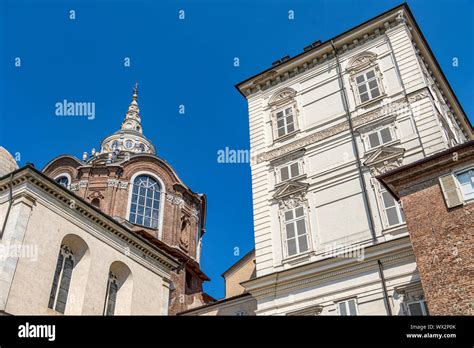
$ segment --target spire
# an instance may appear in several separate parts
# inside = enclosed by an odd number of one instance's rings
[[[121,126],[121,130],[129,130],[136,131],[142,134],[141,119],[139,112],[139,109],[137,101],[138,97],[138,84],[137,82],[133,88],[132,100],[129,105],[128,110],[123,121]]]
[[[115,157],[119,156],[121,152],[136,153],[144,153],[155,154],[156,152],[155,148],[153,145],[143,134],[141,123],[140,111],[137,103],[138,97],[138,82],[133,86],[132,100],[128,107],[125,117],[121,125],[120,130],[105,138],[101,143],[101,147],[98,157],[107,155],[113,157],[110,159],[113,163]]]

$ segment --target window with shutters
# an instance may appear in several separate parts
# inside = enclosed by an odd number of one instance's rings
[[[398,139],[397,138],[394,127],[393,125],[389,125],[375,130],[364,135],[364,138],[367,151],[390,143]]]
[[[342,316],[354,316],[358,315],[357,308],[357,303],[355,298],[351,298],[353,299],[348,299],[343,301],[337,302],[337,306],[338,314]]]
[[[290,180],[303,174],[302,166],[302,162],[300,161],[295,161],[278,167],[277,170],[277,183],[281,183]]]
[[[403,210],[399,202],[381,185],[379,185],[379,194],[384,214],[385,220],[385,226],[390,227],[405,223],[405,218]]]
[[[450,174],[442,176],[439,179],[441,189],[447,208],[451,208],[462,205],[464,202],[464,194],[460,191],[463,187],[462,183],[464,184],[464,188],[466,197],[469,197],[469,187],[468,176],[465,171],[461,172],[457,175]]]
[[[65,313],[70,283],[74,266],[74,258],[73,254],[71,250],[68,246],[64,245],[61,248],[58,258],[54,275],[53,281],[48,307],[57,311],[61,313]]]
[[[467,170],[457,173],[456,176],[457,180],[459,184],[463,200],[466,201],[474,200],[474,168]]]
[[[109,272],[109,276],[107,284],[106,298],[105,305],[105,310],[104,315],[106,315],[110,316],[114,315],[118,290],[118,282],[117,278],[113,272]]]
[[[308,225],[307,221],[306,210],[302,205],[297,207],[283,212],[284,238],[285,252],[287,257],[290,257],[304,253],[309,251]]]

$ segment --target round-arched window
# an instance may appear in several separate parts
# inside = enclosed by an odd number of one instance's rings
[[[132,223],[152,228],[158,228],[161,187],[159,183],[152,177],[145,175],[140,175],[135,178],[133,184],[129,220]]]
[[[69,187],[69,178],[67,176],[63,175],[58,177],[55,180],[57,183],[67,188]]]

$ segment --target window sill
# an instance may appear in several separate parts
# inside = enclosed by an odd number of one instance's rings
[[[307,261],[309,261],[312,253],[312,250],[309,250],[309,251],[299,254],[284,258],[282,261],[282,264],[286,264],[293,265],[301,263]]]
[[[299,129],[287,134],[280,137],[275,138],[273,142],[273,144],[274,144],[285,141],[289,139],[294,137],[298,132],[299,134]]]
[[[366,149],[365,155],[369,156],[374,153],[379,149],[383,147],[386,147],[402,143],[400,139],[395,139],[390,142],[374,147],[367,150]]]
[[[384,93],[379,96],[375,98],[364,102],[357,105],[356,108],[356,109],[361,108],[366,108],[366,107],[381,101],[388,96]]]

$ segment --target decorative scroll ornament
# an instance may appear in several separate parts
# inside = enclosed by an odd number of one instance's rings
[[[122,189],[126,189],[128,186],[128,182],[118,181],[120,180],[114,179],[108,179],[107,184],[108,187],[116,187]]]
[[[289,196],[282,198],[278,200],[279,208],[282,209],[293,209],[302,205],[306,203],[306,192],[298,192],[300,193],[293,194]]]
[[[166,196],[166,200],[170,203],[177,206],[182,207],[184,204],[184,199],[181,197],[177,195],[174,195],[170,193],[169,192]]]

